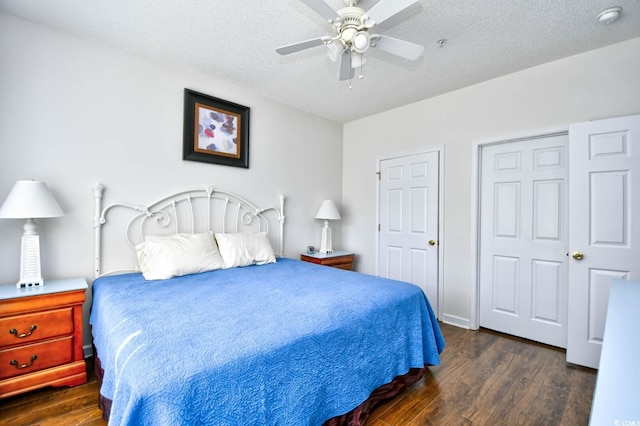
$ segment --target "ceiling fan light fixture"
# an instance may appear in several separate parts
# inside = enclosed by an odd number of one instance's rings
[[[368,48],[370,44],[370,34],[366,31],[358,31],[352,38],[351,43],[355,52],[360,53],[364,53]]]
[[[621,7],[611,7],[602,11],[597,15],[597,19],[599,23],[607,25],[612,23],[618,19],[621,13],[622,9]]]
[[[334,62],[336,62],[341,55],[343,50],[343,46],[341,42],[337,40],[333,40],[330,42],[326,43],[327,49],[328,47],[328,52],[327,52],[330,59]]]
[[[358,68],[362,67],[367,61],[367,59],[363,54],[359,53],[354,53],[352,54],[351,63],[351,67],[355,69]]]

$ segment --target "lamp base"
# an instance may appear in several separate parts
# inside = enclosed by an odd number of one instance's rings
[[[31,234],[22,236],[21,264],[20,273],[20,279],[16,286],[17,288],[21,288],[39,286],[43,286],[44,282],[41,275],[40,258],[40,251],[39,236]]]
[[[333,253],[332,246],[332,241],[331,230],[328,220],[325,220],[325,224],[322,231],[321,243],[319,252],[324,253]]]

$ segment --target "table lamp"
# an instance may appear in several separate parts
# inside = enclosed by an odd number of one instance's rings
[[[317,219],[324,219],[325,221],[322,233],[320,252],[323,253],[329,253],[333,252],[332,247],[332,243],[331,230],[329,226],[329,220],[340,220],[341,218],[340,214],[335,204],[332,200],[325,200],[321,205],[315,217]]]
[[[0,208],[0,218],[17,219],[26,219],[24,226],[24,233],[22,237],[20,281],[15,285],[19,288],[45,285],[41,275],[39,236],[36,231],[36,224],[34,219],[41,218],[59,217],[64,215],[60,207],[44,182],[25,180],[16,183]]]

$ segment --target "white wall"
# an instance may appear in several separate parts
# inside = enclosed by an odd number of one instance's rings
[[[440,238],[444,245],[444,297],[443,320],[463,325],[469,320],[470,310],[471,149],[472,140],[557,126],[575,122],[640,113],[640,38],[543,65],[380,114],[348,123],[344,126],[343,181],[343,207],[342,236],[343,246],[359,254],[358,271],[375,274],[376,156],[441,144],[445,146],[444,235]]]
[[[547,64],[367,118],[341,126],[257,96],[209,76],[155,63],[93,42],[67,35],[0,13],[0,197],[3,201],[16,179],[46,180],[67,216],[39,221],[45,278],[83,276],[91,280],[93,267],[92,185],[99,181],[106,185],[105,200],[151,201],[168,192],[203,183],[242,193],[260,205],[269,205],[282,193],[287,196],[286,256],[295,257],[309,244],[318,245],[321,226],[313,217],[323,198],[343,199],[342,243],[339,224],[333,224],[335,245],[358,253],[357,269],[368,274],[375,272],[375,157],[440,144],[445,145],[445,231],[442,237],[445,247],[445,317],[459,323],[469,319],[470,253],[470,165],[472,140],[587,120],[640,113],[640,38]],[[183,88],[189,88],[251,107],[250,169],[181,161]],[[20,220],[0,220],[0,282],[13,283],[19,276]]]
[[[171,192],[205,184],[239,193],[260,206],[276,205],[279,193],[287,196],[285,256],[296,257],[309,245],[319,245],[322,223],[313,219],[318,208],[324,198],[341,199],[342,125],[316,117],[254,95],[246,90],[205,75],[166,66],[0,13],[0,203],[5,198],[16,180],[31,179],[46,181],[66,215],[61,218],[39,220],[43,276],[48,279],[76,276],[93,278],[93,210],[92,187],[97,181],[106,185],[105,202],[122,201],[149,203]],[[250,107],[250,169],[245,169],[182,160],[183,88],[188,88]],[[0,220],[0,283],[18,282],[22,220]],[[336,228],[334,237],[340,246],[340,229]]]

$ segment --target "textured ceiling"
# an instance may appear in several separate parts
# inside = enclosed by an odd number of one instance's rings
[[[335,121],[346,122],[551,61],[640,36],[640,0],[421,0],[379,25],[375,32],[421,44],[426,48],[419,61],[411,62],[375,49],[368,50],[363,79],[354,78],[349,89],[349,81],[338,82],[339,64],[329,60],[324,45],[283,57],[274,52],[277,47],[332,34],[331,26],[299,0],[258,1],[254,0],[225,1],[219,0],[106,0],[92,1],[70,0],[0,0],[0,11],[49,26],[155,60],[212,75],[258,94]],[[597,24],[596,13],[610,6],[623,6],[622,17],[612,25]],[[361,0],[359,6],[367,11],[379,0]],[[326,0],[335,11],[344,6],[342,0]],[[447,40],[441,48],[438,44],[439,39]]]

